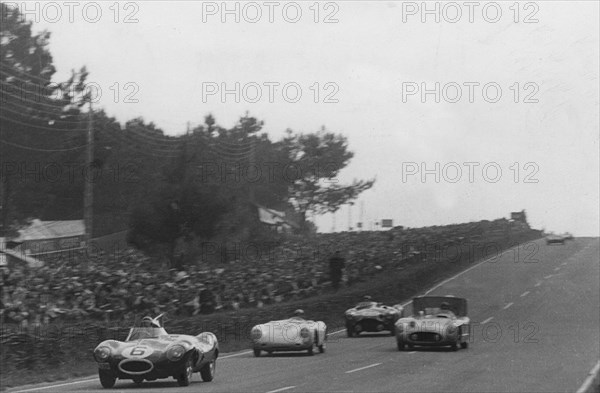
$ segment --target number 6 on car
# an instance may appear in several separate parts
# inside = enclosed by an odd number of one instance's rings
[[[152,354],[153,350],[146,346],[142,345],[140,346],[136,346],[129,348],[125,348],[122,353],[122,356],[126,358],[144,358],[149,356]]]

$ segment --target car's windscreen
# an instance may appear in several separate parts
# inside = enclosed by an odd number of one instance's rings
[[[161,336],[167,335],[166,331],[162,328],[152,327],[135,327],[130,330],[128,337],[126,341],[131,341],[143,339],[148,339],[157,338]]]
[[[358,310],[363,309],[370,308],[374,306],[375,306],[376,303],[372,302],[362,302],[358,304],[357,304],[355,308]]]
[[[423,311],[425,315],[435,315],[439,313],[442,314],[448,311],[452,312],[456,316],[466,316],[466,304],[465,299],[448,297],[437,297],[434,296],[430,297],[425,297],[415,298],[413,301],[413,310],[416,315],[419,311]],[[443,305],[446,309],[441,309]]]

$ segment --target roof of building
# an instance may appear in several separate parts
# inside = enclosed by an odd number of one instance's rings
[[[29,226],[19,230],[19,236],[12,241],[21,242],[31,240],[38,240],[71,237],[84,235],[85,231],[85,227],[84,220],[47,221],[42,221],[38,219],[34,219]]]

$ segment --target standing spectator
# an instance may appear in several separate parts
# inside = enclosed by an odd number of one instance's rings
[[[330,272],[330,277],[332,284],[333,288],[337,290],[339,288],[339,284],[342,277],[342,270],[345,266],[345,259],[341,255],[340,251],[335,251],[334,255],[330,258],[329,262]]]

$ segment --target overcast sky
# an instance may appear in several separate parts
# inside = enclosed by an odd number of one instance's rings
[[[433,14],[423,14],[420,2],[366,2],[296,3],[238,3],[237,23],[234,1],[227,4],[234,13],[225,15],[220,2],[120,2],[118,16],[113,2],[99,3],[103,14],[97,18],[94,5],[74,7],[72,22],[67,8],[60,2],[61,16],[41,2],[35,28],[52,31],[50,48],[58,71],[55,80],[63,80],[71,69],[87,65],[91,80],[101,86],[103,95],[97,105],[122,122],[138,116],[155,123],[170,135],[184,133],[187,120],[196,125],[210,112],[222,126],[231,126],[246,111],[266,122],[265,130],[274,140],[281,137],[286,128],[309,133],[322,127],[346,135],[355,157],[339,178],[341,182],[376,177],[376,186],[363,194],[351,212],[353,222],[359,221],[361,200],[364,207],[363,221],[368,229],[374,219],[391,218],[395,224],[413,227],[508,217],[510,212],[525,209],[532,226],[558,232],[570,231],[577,235],[599,235],[599,3],[561,1],[520,3],[516,8],[512,2],[481,2],[471,9],[461,3],[428,3],[430,10],[439,7],[439,23]],[[236,104],[234,95],[203,95],[211,87],[234,89],[240,82],[241,100]],[[345,207],[336,214],[336,230],[347,229],[349,214]],[[334,222],[330,214],[316,219],[321,230],[330,231]],[[433,91],[439,82],[440,103],[433,93],[421,96],[422,86]],[[114,103],[114,83],[120,83],[119,102]],[[269,103],[269,83],[279,83]],[[432,172],[422,179],[421,162]],[[256,101],[256,85],[262,86],[262,96]],[[138,103],[123,103],[126,94]],[[293,87],[302,89],[302,96],[297,98]],[[281,88],[289,83],[286,96]]]

